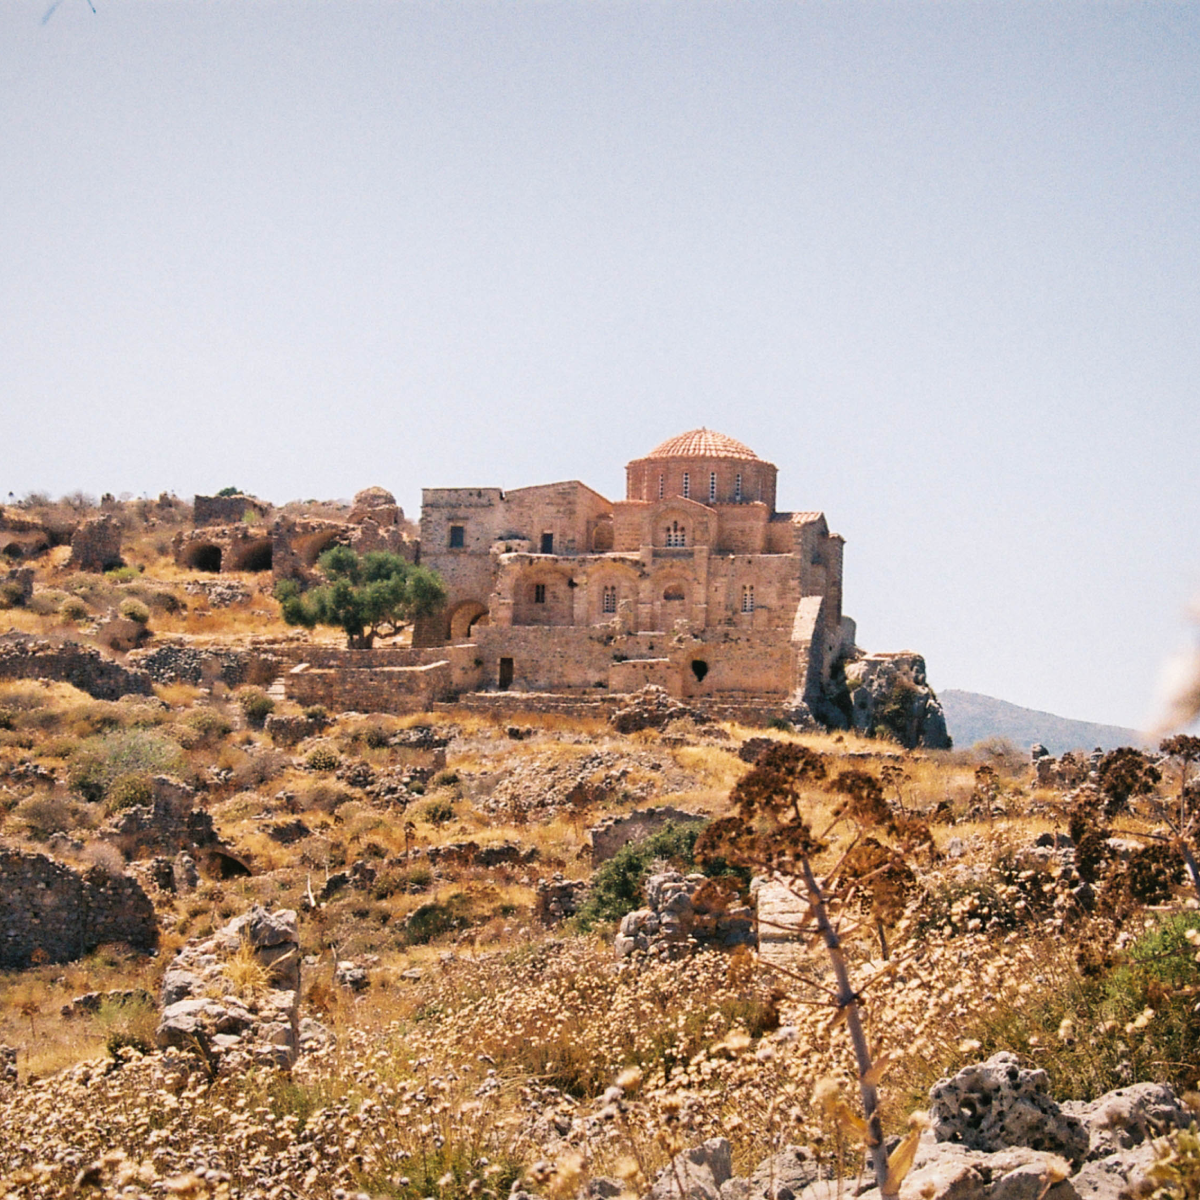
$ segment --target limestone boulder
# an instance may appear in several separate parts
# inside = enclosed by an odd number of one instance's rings
[[[1169,1085],[1146,1082],[1113,1091],[1092,1102],[1067,1101],[1061,1106],[1064,1113],[1079,1120],[1089,1135],[1088,1160],[1097,1160],[1141,1146],[1176,1129],[1188,1127],[1195,1115],[1185,1106]]]
[[[676,1155],[671,1164],[658,1175],[650,1194],[652,1200],[721,1200],[721,1188],[732,1176],[732,1151],[730,1142],[724,1138],[713,1138]]]
[[[1045,1071],[1023,1069],[1015,1055],[1002,1051],[982,1063],[969,1065],[952,1077],[938,1081],[930,1091],[932,1131],[937,1141],[953,1143],[974,1151],[995,1152],[1016,1146],[1059,1155],[1077,1164],[1083,1161],[1089,1150],[1089,1134],[1078,1117],[1062,1110],[1050,1094]]]

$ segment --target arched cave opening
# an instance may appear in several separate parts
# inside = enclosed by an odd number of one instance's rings
[[[193,548],[188,557],[188,565],[195,570],[216,573],[220,573],[222,562],[222,552],[219,546],[211,544],[204,544]]]
[[[273,550],[271,542],[265,541],[251,546],[241,559],[238,569],[248,572],[258,572],[272,570]]]
[[[709,670],[709,666],[706,661],[697,659],[691,662],[691,668],[697,682],[703,682]]]

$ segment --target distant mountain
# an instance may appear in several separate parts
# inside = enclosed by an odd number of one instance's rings
[[[993,737],[1007,738],[1023,750],[1040,741],[1055,757],[1069,750],[1101,748],[1108,750],[1124,745],[1148,745],[1146,737],[1136,730],[1075,720],[1021,707],[995,698],[959,690],[949,689],[937,693],[944,710],[948,728],[956,748],[967,748],[980,741]]]

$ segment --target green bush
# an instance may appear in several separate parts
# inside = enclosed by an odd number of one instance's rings
[[[120,603],[118,610],[120,616],[141,625],[147,625],[150,618],[150,610],[145,604],[130,596]]]
[[[406,918],[401,936],[402,943],[409,946],[424,944],[455,930],[465,928],[468,922],[466,918],[467,900],[461,893],[453,893],[448,897],[421,905]]]
[[[323,744],[315,747],[308,752],[305,761],[305,765],[309,770],[321,772],[333,771],[337,769],[341,760],[340,755],[334,746],[327,744]]]
[[[263,728],[266,718],[275,710],[275,701],[260,689],[253,688],[242,691],[239,696],[239,703],[247,722],[252,728],[259,729]]]
[[[585,931],[599,924],[619,921],[622,916],[640,906],[644,902],[643,885],[655,862],[664,861],[687,874],[699,870],[713,878],[729,878],[743,890],[749,886],[750,874],[745,868],[732,868],[722,859],[711,859],[702,865],[695,862],[695,845],[705,825],[698,822],[679,825],[670,823],[647,838],[626,845],[596,870],[586,899],[574,918],[576,925]]]
[[[140,568],[132,566],[127,565],[116,567],[104,572],[105,579],[120,583],[127,582],[137,579],[141,573]]]
[[[302,714],[305,719],[311,722],[322,725],[327,724],[329,720],[328,713],[325,707],[321,705],[313,705],[307,707],[302,710]]]
[[[431,824],[436,825],[444,824],[453,819],[455,815],[453,804],[450,800],[443,798],[436,798],[426,804],[421,813],[422,819]]]
[[[72,789],[92,803],[104,800],[115,781],[124,776],[139,774],[176,774],[186,769],[186,762],[179,744],[157,731],[142,729],[120,729],[80,742],[71,756],[67,780]]]
[[[62,602],[59,608],[59,615],[68,620],[78,622],[88,619],[89,611],[85,602],[77,597],[71,597]]]
[[[198,744],[211,745],[221,740],[231,732],[232,726],[228,719],[220,712],[212,708],[199,708],[188,714],[184,719],[184,725],[197,736]]]
[[[433,786],[438,787],[444,787],[457,785],[460,781],[458,774],[452,770],[443,770],[434,775],[430,781]]]
[[[167,590],[157,590],[149,594],[148,602],[151,607],[170,614],[174,614],[183,610],[184,604],[175,593]]]
[[[151,804],[153,799],[153,788],[151,776],[144,772],[130,772],[116,778],[108,787],[105,796],[106,809],[110,814],[135,806],[143,806]]]
[[[22,606],[24,602],[24,590],[20,584],[15,581],[5,581],[0,584],[0,609],[9,609]]]

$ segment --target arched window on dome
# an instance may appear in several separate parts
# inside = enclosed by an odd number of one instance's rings
[[[690,473],[685,471],[683,474],[682,491],[683,498],[690,498]]]
[[[735,502],[740,502],[743,497],[743,478],[742,473],[738,472],[736,476],[735,483],[734,496]]]
[[[679,525],[678,521],[674,521],[665,531],[665,546],[670,548],[686,547],[686,531],[684,527]]]
[[[710,472],[709,479],[709,494],[708,496],[710,504],[715,502],[717,498],[717,477],[716,472]]]
[[[744,613],[753,613],[755,609],[754,588],[753,584],[745,584],[742,589],[742,596],[741,611]]]

